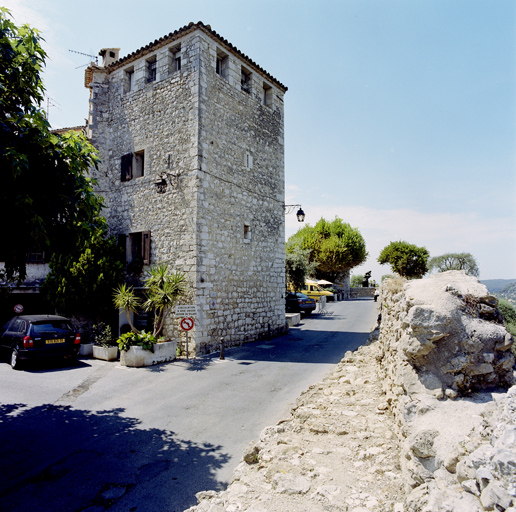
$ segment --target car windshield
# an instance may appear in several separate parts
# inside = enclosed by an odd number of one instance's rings
[[[297,293],[297,297],[300,298],[304,299],[308,299],[308,296],[304,295],[306,294],[301,293]]]
[[[33,324],[34,330],[34,334],[57,333],[62,333],[69,332],[73,330],[70,323],[66,321],[58,320],[52,321],[46,321],[42,323],[37,323]]]

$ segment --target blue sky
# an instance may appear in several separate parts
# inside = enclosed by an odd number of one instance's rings
[[[300,0],[138,1],[133,0],[73,2],[66,0],[4,0],[3,5],[11,10],[18,24],[27,23],[41,30],[49,57],[45,74],[47,93],[58,106],[50,107],[49,118],[54,128],[83,124],[88,112],[88,92],[84,87],[84,66],[90,59],[69,50],[95,55],[104,47],[121,47],[121,57],[191,22],[205,22],[289,88],[285,97],[286,165],[286,204],[301,203],[312,226],[322,217],[332,220],[336,215],[361,231],[371,257],[355,273],[371,270],[374,280],[391,271],[375,262],[380,250],[393,240],[404,240],[427,248],[433,257],[448,252],[471,252],[477,259],[482,279],[516,278],[516,2],[509,0],[321,0],[317,3]],[[286,215],[287,236],[299,229],[294,215]]]

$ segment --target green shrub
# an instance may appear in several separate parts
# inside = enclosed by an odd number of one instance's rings
[[[131,331],[127,333],[121,335],[117,342],[120,351],[126,351],[132,346],[140,346],[144,349],[154,352],[154,345],[159,341],[152,333],[148,333],[144,331],[137,333]]]
[[[505,326],[507,330],[512,336],[516,338],[516,308],[508,301],[504,299],[499,299],[498,308],[503,318]]]
[[[100,346],[105,347],[115,346],[116,344],[112,334],[111,327],[103,322],[97,323],[99,324],[94,324],[92,329],[93,337],[93,341],[96,345]]]

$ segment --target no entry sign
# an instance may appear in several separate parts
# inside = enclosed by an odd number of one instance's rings
[[[185,318],[182,318],[180,322],[180,326],[182,330],[187,331],[191,330],[192,329],[194,325],[194,321],[193,318],[189,317]]]

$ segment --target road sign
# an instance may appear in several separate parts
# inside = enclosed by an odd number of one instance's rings
[[[23,305],[19,304],[18,304],[14,306],[14,312],[18,314],[22,313],[24,310],[24,309]]]
[[[177,316],[188,317],[195,317],[197,313],[197,309],[195,304],[193,305],[176,305],[175,310],[175,315]]]
[[[180,322],[180,326],[182,330],[187,331],[191,330],[192,329],[194,325],[194,321],[193,318],[187,317],[189,318],[182,318]]]

